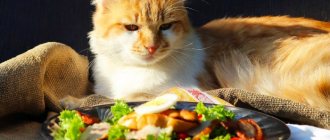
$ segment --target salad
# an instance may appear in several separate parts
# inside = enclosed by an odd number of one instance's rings
[[[235,119],[235,114],[231,111],[226,109],[221,105],[205,106],[202,102],[198,102],[194,110],[179,109],[175,108],[178,98],[176,94],[165,94],[165,95],[158,97],[153,100],[133,108],[123,101],[116,101],[114,105],[110,107],[111,115],[112,116],[102,121],[99,118],[73,110],[63,110],[58,117],[59,121],[57,126],[54,126],[51,134],[55,140],[140,140],[263,140],[263,132],[259,125],[252,119]]]

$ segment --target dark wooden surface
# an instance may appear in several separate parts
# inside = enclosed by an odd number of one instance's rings
[[[73,47],[78,52],[85,55],[92,56],[88,50],[88,44],[87,33],[92,29],[91,20],[91,16],[93,9],[89,0],[0,0],[0,62],[4,61],[21,53],[22,53],[38,44],[50,41],[55,41],[64,43]],[[225,17],[275,15],[286,15],[313,18],[326,21],[330,20],[330,0],[187,0],[187,7],[195,10],[189,10],[193,25],[197,27],[212,19]]]

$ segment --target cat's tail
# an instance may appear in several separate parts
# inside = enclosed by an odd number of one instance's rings
[[[214,68],[216,76],[219,82],[223,87],[238,88],[258,93],[277,97],[291,100],[302,103],[307,104],[319,109],[326,110],[330,111],[330,65],[321,65],[316,69],[312,71],[297,73],[291,73],[289,69],[284,72],[279,70],[268,64],[264,64],[258,60],[252,61],[248,57],[247,55],[242,53],[238,51],[233,51],[228,53],[215,62]]]

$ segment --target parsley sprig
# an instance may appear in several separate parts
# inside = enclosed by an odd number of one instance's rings
[[[110,120],[110,124],[115,124],[117,123],[119,119],[128,114],[132,112],[133,112],[133,108],[131,108],[128,104],[121,100],[117,100],[115,103],[110,109],[113,116]]]
[[[197,113],[202,115],[202,121],[209,121],[213,120],[226,121],[228,119],[233,119],[235,116],[235,114],[231,111],[224,108],[224,106],[220,105],[215,105],[211,107],[207,107],[201,102],[199,102],[196,106],[195,110]]]
[[[81,131],[80,130],[85,127],[82,119],[78,113],[77,111],[76,111],[65,110],[61,112],[58,118],[59,118],[59,128],[54,134],[54,139],[57,140],[77,140],[79,139],[81,135]]]
[[[111,126],[108,132],[108,140],[123,140],[127,137],[125,136],[130,130],[126,127],[118,124],[119,119],[128,114],[132,112],[133,112],[133,108],[132,108],[125,102],[121,100],[116,100],[114,105],[112,106],[111,106],[110,110],[112,114],[112,118],[109,120],[108,121],[111,125]]]

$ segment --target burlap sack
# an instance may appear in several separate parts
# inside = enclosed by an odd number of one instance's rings
[[[88,59],[78,54],[72,49],[64,44],[56,43],[45,43],[34,48],[18,56],[0,64],[0,80],[1,78],[0,87],[0,117],[17,113],[29,114],[27,115],[37,116],[43,113],[48,109],[48,111],[60,111],[59,99],[69,95],[80,97],[87,94],[88,84]]]
[[[88,70],[88,62],[87,58],[78,54],[72,49],[64,44],[56,43],[44,43],[18,56],[0,64],[0,139],[2,140],[39,139],[43,139],[40,134],[41,124],[48,112],[53,111],[57,112],[61,110],[59,100],[69,95],[79,98],[88,94],[89,93]]]

